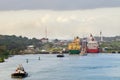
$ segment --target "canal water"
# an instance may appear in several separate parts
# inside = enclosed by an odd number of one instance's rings
[[[0,80],[120,80],[120,54],[105,54],[101,53],[99,54],[88,54],[87,56],[71,55],[65,54],[65,57],[61,58],[57,58],[56,55],[58,54],[47,54],[25,55],[18,55],[11,57],[3,62],[5,63],[0,63]],[[29,76],[23,79],[17,79],[11,78],[11,73],[13,73],[14,72],[16,68],[19,64],[22,64],[27,72],[28,72]]]

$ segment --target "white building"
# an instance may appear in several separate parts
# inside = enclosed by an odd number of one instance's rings
[[[48,42],[48,38],[43,38],[39,40],[43,43],[47,43]]]

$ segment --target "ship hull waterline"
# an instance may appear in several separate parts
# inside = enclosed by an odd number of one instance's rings
[[[99,53],[99,49],[87,49],[87,53]]]
[[[69,54],[74,54],[72,55],[76,54],[80,54],[80,50],[69,50]]]

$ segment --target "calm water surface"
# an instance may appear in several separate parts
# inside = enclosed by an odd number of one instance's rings
[[[64,58],[58,58],[57,59],[56,54],[45,54],[27,55],[18,55],[11,57],[4,62],[5,63],[0,63],[0,80],[120,80],[120,54],[105,54],[101,53],[103,54],[89,54],[86,56],[70,55],[66,54]],[[11,73],[13,73],[14,72],[16,68],[19,64],[22,64],[27,72],[28,72],[29,76],[23,79],[15,79],[11,78]],[[28,63],[26,63],[26,59],[28,59]],[[40,57],[40,60],[37,59]]]

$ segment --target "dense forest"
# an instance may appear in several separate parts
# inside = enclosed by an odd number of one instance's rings
[[[26,37],[19,36],[19,37],[14,35],[8,36],[10,35],[0,35],[0,62],[3,62],[4,60],[4,58],[8,58],[9,55],[14,54],[19,54],[20,50],[22,50],[27,49],[25,48],[29,45],[33,45],[37,47],[40,47],[41,45],[40,40],[39,40],[35,38],[29,39]]]
[[[31,45],[35,45],[33,46],[40,47],[41,45],[40,40],[39,40],[35,38],[29,39],[26,37],[18,36],[20,37],[18,37],[14,35],[10,36],[6,35],[0,35],[0,54],[3,54],[5,52],[9,52],[9,54],[19,54],[20,49],[21,50],[23,50],[27,47],[25,46]]]
[[[26,37],[11,35],[12,36],[6,35],[0,35],[0,62],[4,61],[3,60],[3,58],[7,58],[9,55],[14,54],[19,54],[20,50],[22,50],[26,49],[26,47],[30,45],[34,45],[36,47],[40,47],[41,45],[40,40],[39,40],[35,38],[29,39]]]

